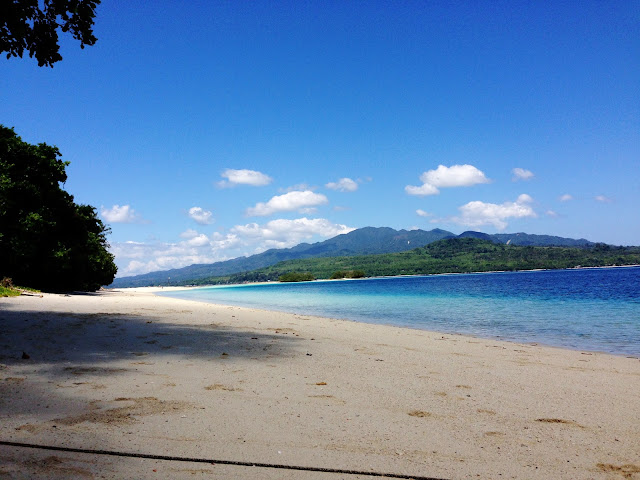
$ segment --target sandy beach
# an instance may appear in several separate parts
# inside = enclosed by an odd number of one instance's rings
[[[125,289],[78,295],[35,294],[0,299],[0,442],[0,478],[158,478],[338,479],[372,478],[363,472],[444,479],[640,479],[640,359],[592,352],[574,351],[300,315],[207,304],[155,296],[152,289]],[[174,457],[170,460],[47,450],[10,446],[6,442]],[[330,473],[312,469],[354,470],[362,474]],[[181,457],[214,462],[184,462]],[[312,470],[290,470],[287,466],[305,467]]]

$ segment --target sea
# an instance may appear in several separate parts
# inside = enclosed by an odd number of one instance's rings
[[[586,351],[596,351],[629,356],[640,357],[640,266],[628,267],[599,268],[394,277],[288,283],[250,284],[206,287],[159,293],[167,296],[198,301],[389,325],[525,343],[533,343]]]

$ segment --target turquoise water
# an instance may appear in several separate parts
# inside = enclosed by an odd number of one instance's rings
[[[527,343],[531,342],[580,350],[602,351],[616,354],[640,356],[640,267],[564,270],[380,278],[356,280],[207,287],[173,292],[161,292],[167,296],[216,303],[400,326],[450,333],[466,334],[486,338],[497,338]]]

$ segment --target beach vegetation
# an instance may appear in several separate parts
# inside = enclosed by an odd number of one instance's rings
[[[5,277],[0,280],[0,297],[19,296],[21,292],[13,286],[12,279],[7,277]]]
[[[12,278],[14,283],[46,291],[93,291],[112,282],[117,270],[113,256],[109,251],[106,236],[109,230],[98,217],[94,207],[75,203],[74,197],[60,187],[68,179],[65,170],[70,163],[62,160],[58,148],[44,144],[33,145],[23,141],[13,130],[0,125],[0,275]]]
[[[4,286],[0,286],[0,297],[20,296],[21,292],[20,291],[15,289],[3,287]]]
[[[54,63],[62,60],[59,50],[59,42],[58,31],[69,33],[80,42],[81,49],[86,45],[94,45],[97,40],[93,33],[95,10],[101,0],[9,0],[1,2],[0,11],[0,18],[2,18],[2,28],[0,28],[0,53],[6,53],[7,59],[12,57],[22,57],[26,50],[31,58],[35,56],[39,66],[48,66],[53,67]]]
[[[341,270],[335,272],[331,275],[330,279],[340,279],[351,278],[349,279],[358,278],[362,278],[366,276],[366,273],[362,270],[349,270],[347,271]]]
[[[306,272],[289,272],[278,277],[278,281],[283,282],[293,282],[312,281],[316,279],[312,273]]]
[[[18,287],[13,285],[12,279],[8,277],[3,277],[5,278],[0,279],[0,297],[18,296],[23,292],[31,289],[26,289],[22,287]]]
[[[476,238],[467,237],[440,240],[409,251],[385,254],[297,259],[280,262],[271,266],[237,274],[193,280],[189,283],[197,285],[245,283],[255,281],[273,281],[293,272],[308,272],[317,279],[348,278],[345,272],[362,272],[363,276],[426,275],[432,274],[551,269],[632,265],[640,265],[640,247],[609,246],[605,247],[601,244],[585,247],[551,246],[530,246],[508,245]]]
[[[417,230],[397,230],[387,227],[365,227],[313,244],[303,243],[291,248],[271,249],[258,254],[207,264],[196,264],[167,271],[158,271],[132,276],[116,278],[111,286],[115,288],[163,285],[168,285],[167,277],[171,276],[171,285],[205,284],[213,277],[218,282],[223,282],[233,274],[234,282],[260,282],[278,279],[274,272],[269,270],[268,279],[265,272],[253,273],[265,267],[273,266],[282,261],[308,258],[357,256],[396,253],[408,251],[443,239],[473,237],[499,244],[589,248],[595,244],[585,239],[575,239],[553,236],[521,233],[509,234],[488,234],[480,232],[467,231],[457,236],[451,232],[439,229],[429,231]],[[332,267],[330,274],[336,271],[338,267]],[[418,251],[422,256],[427,254],[423,251]]]

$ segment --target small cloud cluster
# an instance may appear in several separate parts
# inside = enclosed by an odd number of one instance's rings
[[[201,225],[210,225],[213,221],[212,216],[212,212],[204,209],[200,207],[195,206],[190,208],[188,212],[189,217],[197,223]]]
[[[294,246],[304,240],[316,235],[326,238],[330,238],[342,234],[350,232],[354,229],[341,224],[335,224],[326,219],[322,218],[310,219],[305,217],[296,219],[280,219],[272,220],[262,225],[255,223],[237,226],[232,229],[232,233],[244,238],[261,239],[260,249],[275,248],[284,248]]]
[[[482,171],[471,165],[466,164],[464,165],[454,165],[450,167],[439,165],[437,169],[424,172],[419,179],[424,183],[420,186],[406,185],[405,192],[410,195],[416,195],[420,196],[435,195],[440,193],[439,188],[460,187],[464,187],[478,184],[491,183]]]
[[[534,176],[533,172],[529,170],[521,168],[517,167],[519,168],[515,168],[512,170],[513,178],[512,176],[512,181],[527,180],[531,180]]]
[[[110,208],[106,208],[102,206],[100,211],[101,215],[107,222],[112,223],[136,223],[140,221],[140,217],[136,213],[133,208],[129,205],[114,205]]]
[[[598,195],[594,197],[595,200],[601,203],[611,203],[613,200],[610,198],[603,195]]]
[[[130,242],[112,243],[111,248],[119,265],[119,276],[127,276],[174,268],[178,268],[197,263],[211,263],[263,252],[271,248],[288,248],[313,238],[326,239],[355,230],[345,225],[333,223],[327,219],[302,217],[297,219],[275,219],[264,224],[252,223],[235,226],[226,233],[216,232],[209,236],[190,228],[180,234],[181,241],[174,243],[150,243]]]
[[[277,190],[281,193],[286,193],[294,191],[304,191],[308,190],[313,191],[317,190],[317,187],[308,185],[309,184],[303,183],[299,183],[301,184],[297,184],[284,188],[280,188]]]
[[[260,202],[246,210],[246,216],[267,216],[278,212],[293,211],[298,211],[302,213],[310,213],[314,211],[315,207],[329,203],[325,195],[315,193],[309,190],[303,191],[292,191],[282,195],[272,197],[268,202]]]
[[[432,214],[427,212],[421,209],[417,209],[416,212],[417,215],[421,217],[430,217],[434,215]]]
[[[486,203],[481,201],[473,201],[459,207],[460,216],[450,218],[453,223],[474,227],[490,225],[499,230],[503,230],[508,226],[506,219],[533,217],[537,217],[537,215],[531,206],[533,200],[528,194],[521,194],[515,202],[505,202],[502,204]]]
[[[200,247],[209,244],[209,238],[204,234],[198,232],[192,229],[189,229],[184,232],[180,234],[180,237],[185,239],[187,245],[193,247]]]
[[[573,200],[573,196],[569,194],[564,194],[560,196],[559,199],[562,202],[566,202],[572,200]]]
[[[222,188],[231,187],[238,185],[263,186],[270,184],[272,182],[272,178],[267,175],[257,171],[246,169],[225,169],[220,175],[227,180],[218,181],[217,185]]]
[[[330,189],[343,192],[352,192],[357,190],[358,186],[357,182],[349,178],[342,178],[335,182],[328,182],[325,186]]]

